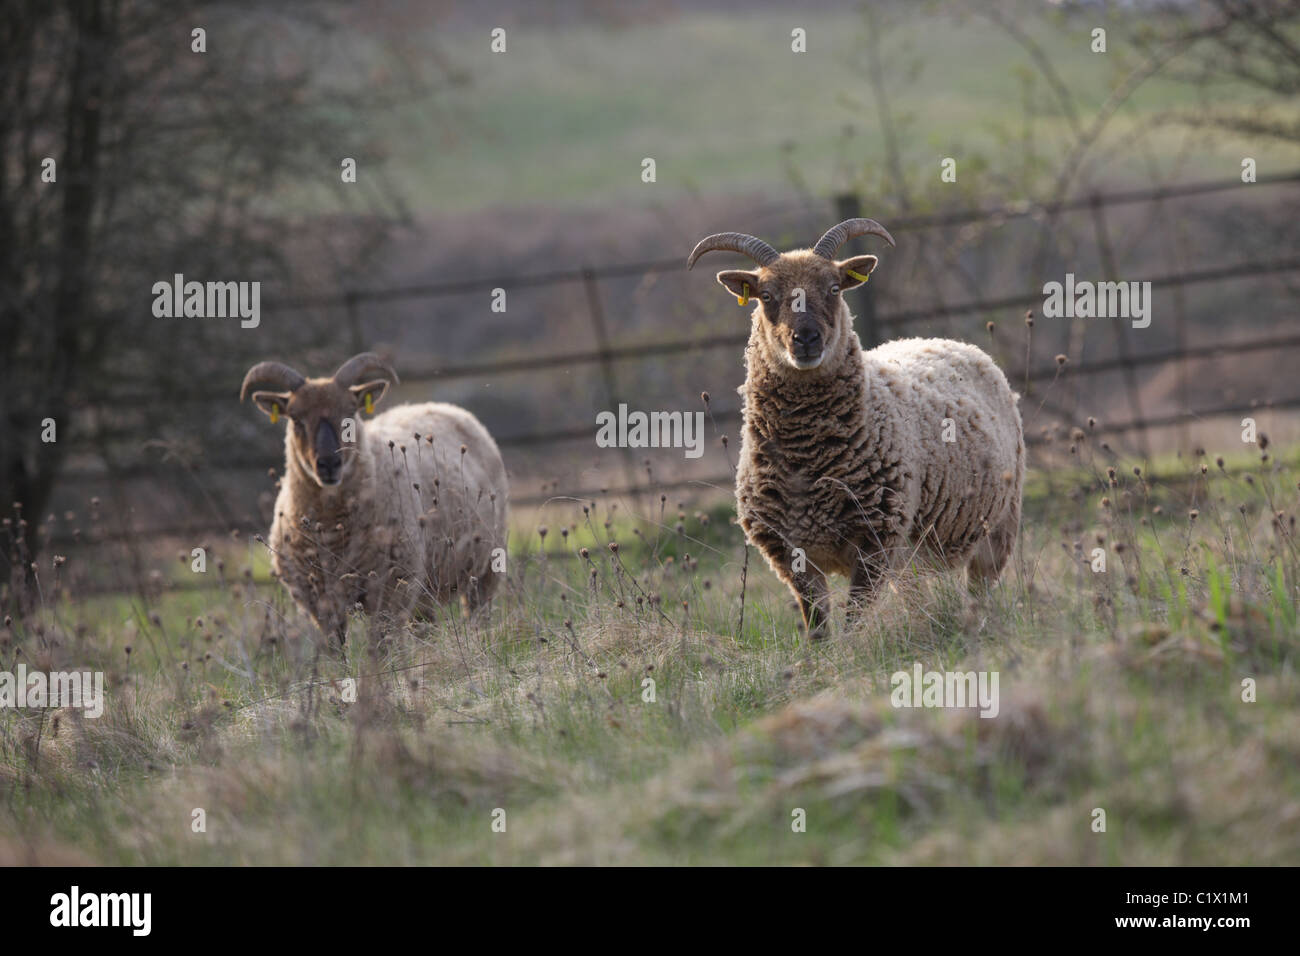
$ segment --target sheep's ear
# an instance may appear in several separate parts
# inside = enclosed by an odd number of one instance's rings
[[[375,405],[379,403],[387,393],[389,386],[389,381],[381,379],[353,386],[350,388],[359,408],[363,408],[366,413],[373,413]]]
[[[291,394],[290,392],[279,393],[267,391],[256,391],[251,396],[252,400],[271,420],[273,424],[278,422],[281,417],[285,415]]]
[[[748,300],[757,295],[758,285],[758,272],[737,271],[725,271],[717,273],[717,280],[729,290],[739,301],[741,305],[747,304]]]
[[[878,258],[873,255],[863,255],[836,263],[841,275],[840,285],[842,291],[854,288],[864,283],[878,264]]]

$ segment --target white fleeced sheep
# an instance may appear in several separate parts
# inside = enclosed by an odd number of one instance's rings
[[[996,579],[1010,557],[1019,529],[1025,457],[1018,398],[988,354],[971,345],[946,339],[903,339],[863,352],[842,292],[864,283],[878,262],[870,254],[836,262],[833,254],[847,239],[871,233],[894,243],[886,230],[870,219],[851,219],[834,227],[812,248],[781,254],[758,238],[738,233],[716,234],[701,241],[690,256],[688,267],[709,250],[739,251],[760,264],[757,271],[722,271],[716,278],[742,302],[756,300],[746,358],[743,439],[737,475],[738,518],[747,536],[796,595],[808,633],[815,639],[827,635],[829,572],[849,576],[854,613],[869,603],[886,572],[917,556],[949,568],[967,566],[972,584]]]
[[[249,396],[275,422],[286,417],[285,467],[268,542],[274,568],[296,602],[326,634],[344,641],[349,610],[359,605],[368,613],[400,620],[418,608],[429,612],[459,596],[469,612],[481,606],[494,590],[506,543],[508,481],[499,450],[486,428],[467,410],[444,403],[402,404],[363,423],[362,412],[371,412],[397,378],[396,373],[371,352],[346,361],[332,377],[309,379],[281,363],[263,362],[250,369],[241,387],[241,400]]]

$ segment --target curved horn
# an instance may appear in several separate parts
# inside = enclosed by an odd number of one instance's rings
[[[291,367],[278,362],[266,361],[253,366],[246,375],[241,386],[240,398],[242,402],[255,386],[264,385],[278,391],[287,391],[292,392],[304,384],[305,380],[303,376]]]
[[[840,246],[850,239],[865,235],[875,235],[885,239],[892,247],[897,245],[887,230],[874,220],[863,218],[855,218],[844,221],[828,230],[818,241],[813,250],[815,254],[827,259],[832,259]]]
[[[344,388],[360,383],[363,379],[371,377],[376,373],[394,384],[398,384],[399,380],[396,372],[374,352],[365,352],[357,355],[344,362],[333,375],[333,380]]]
[[[730,232],[710,235],[699,242],[688,258],[688,270],[692,269],[697,260],[706,252],[717,250],[732,251],[744,254],[762,266],[768,266],[779,257],[779,253],[771,246],[758,238],[745,234]]]

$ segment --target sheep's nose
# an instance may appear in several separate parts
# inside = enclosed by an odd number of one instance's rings
[[[325,482],[331,482],[336,480],[341,469],[341,458],[337,455],[330,455],[328,456],[321,456],[316,459],[316,467],[317,475]]]
[[[821,334],[817,329],[795,330],[792,336],[794,342],[799,345],[808,346],[818,343],[821,338]]]

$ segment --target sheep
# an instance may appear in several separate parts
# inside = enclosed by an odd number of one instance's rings
[[[324,633],[344,645],[348,611],[358,604],[371,615],[383,612],[400,621],[416,609],[429,612],[459,596],[467,612],[478,610],[491,595],[503,563],[508,497],[507,475],[497,445],[482,424],[466,409],[435,402],[399,405],[362,424],[362,410],[370,414],[399,378],[375,353],[364,353],[347,360],[331,377],[307,379],[281,362],[261,362],[247,371],[239,399],[250,398],[275,423],[286,417],[285,466],[268,541],[274,569],[296,603]]]
[[[850,219],[828,230],[813,248],[780,253],[761,240],[741,233],[712,234],[698,243],[688,258],[688,270],[706,251],[737,251],[759,263],[758,271],[719,271],[716,279],[743,304],[755,299],[743,387],[743,433],[736,480],[738,518],[748,541],[761,551],[770,567],[794,592],[809,639],[826,638],[829,612],[828,572],[850,578],[850,625],[858,620],[888,572],[915,554],[925,564],[948,568],[967,566],[969,587],[995,581],[1009,559],[1019,531],[1025,454],[1019,400],[992,359],[979,348],[957,341],[933,338],[901,339],[864,352],[842,293],[865,283],[879,260],[871,254],[835,261],[834,254],[849,238],[872,234],[895,244],[885,228],[870,219]]]

